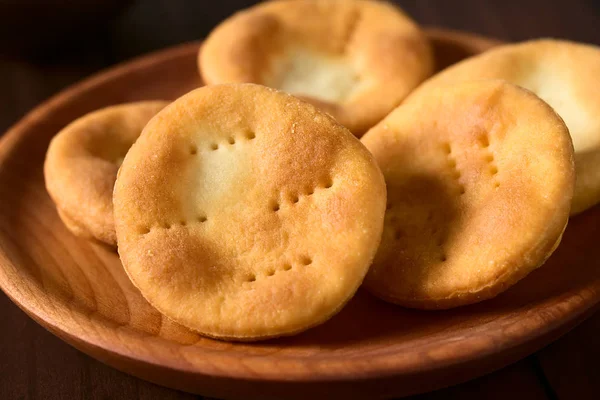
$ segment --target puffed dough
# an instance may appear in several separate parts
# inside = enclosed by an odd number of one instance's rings
[[[44,173],[47,190],[56,205],[59,216],[64,223],[75,235],[99,241],[112,246],[117,246],[114,224],[112,198],[113,188],[118,169],[125,155],[148,121],[168,103],[163,101],[147,101],[111,106],[85,115],[70,124],[59,132],[50,143],[44,166]]]
[[[576,182],[571,214],[577,214],[600,202],[600,47],[559,40],[542,39],[516,44],[501,46],[452,66],[423,84],[422,89],[451,82],[488,79],[502,79],[525,88],[533,92],[553,107],[564,120],[570,132],[575,150]]]
[[[383,2],[360,0],[283,0],[262,3],[232,16],[220,25],[211,33],[201,49],[198,60],[200,72],[207,84],[251,82],[270,86],[305,98],[330,114],[358,136],[380,120],[404,99],[406,95],[433,72],[433,59],[430,44],[421,29],[397,7]]]
[[[365,282],[367,288],[382,299],[409,307],[429,309],[442,309],[478,302],[497,295],[541,265],[557,247],[568,219],[575,179],[572,142],[565,124],[550,106],[528,91],[501,81],[484,81],[437,86],[412,96],[363,137],[362,141],[374,155],[386,179],[388,194],[388,206],[381,246]]]
[[[378,247],[383,227],[386,192],[383,177],[371,154],[349,131],[313,106],[287,94],[254,84],[232,84],[201,88],[184,95],[159,113],[147,126],[126,157],[116,182],[114,196],[116,228],[121,259],[131,280],[151,304],[169,318],[204,335],[235,340],[253,340],[292,334],[324,322],[341,309],[361,284]]]

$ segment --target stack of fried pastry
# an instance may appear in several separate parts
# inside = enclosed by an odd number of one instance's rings
[[[249,341],[298,333],[328,320],[351,299],[361,285],[382,300],[418,309],[445,309],[474,303],[496,296],[543,264],[559,244],[570,214],[580,213],[600,201],[600,93],[595,77],[600,73],[600,48],[562,41],[542,40],[498,47],[453,66],[429,79],[434,69],[431,45],[419,26],[392,4],[365,0],[283,0],[263,3],[230,17],[212,32],[198,53],[199,70],[207,85],[172,101],[153,101],[116,105],[83,116],[60,131],[49,146],[44,170],[47,188],[64,223],[74,234],[117,247],[126,273],[148,302],[169,318],[204,335],[222,339]]]

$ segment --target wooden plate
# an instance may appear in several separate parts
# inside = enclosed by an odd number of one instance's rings
[[[572,220],[558,250],[545,265],[503,295],[481,304],[443,312],[420,312],[386,304],[361,291],[341,313],[325,324],[294,337],[253,344],[233,344],[203,338],[165,319],[147,303],[127,279],[115,252],[72,236],[61,223],[43,185],[42,164],[50,138],[69,122],[88,111],[119,102],[159,98],[172,99],[201,84],[196,69],[197,43],[173,48],[115,67],[70,88],[35,109],[7,133],[0,143],[0,286],[12,300],[41,325],[80,350],[116,368],[162,385],[211,396],[228,398],[335,397],[384,397],[423,392],[470,379],[519,359],[552,341],[591,313],[600,299],[600,260],[597,242],[600,231],[600,206]],[[441,67],[494,45],[495,41],[453,32],[431,30]]]

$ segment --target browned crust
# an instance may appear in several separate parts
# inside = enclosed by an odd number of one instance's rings
[[[360,80],[366,82],[365,86],[360,92],[343,102],[326,102],[313,98],[305,98],[330,114],[359,137],[400,103],[418,84],[432,74],[434,65],[431,47],[425,35],[415,23],[398,8],[385,2],[360,0],[285,0],[263,3],[234,15],[217,27],[207,39],[199,53],[198,62],[203,79],[210,84],[251,82],[261,84],[268,84],[274,60],[285,56],[286,49],[299,46],[321,53],[344,58],[355,67]]]
[[[114,193],[115,217],[121,260],[131,280],[154,307],[178,323],[211,337],[249,341],[293,334],[324,322],[340,310],[360,286],[378,247],[382,229],[386,193],[383,178],[371,154],[349,131],[313,106],[287,94],[254,84],[211,85],[188,93],[160,112],[148,125],[128,154],[119,172]]]
[[[381,247],[364,285],[379,298],[408,307],[431,309],[449,308],[478,302],[496,296],[541,265],[556,248],[568,220],[575,179],[572,142],[563,121],[547,104],[528,91],[500,81],[482,81],[435,87],[411,97],[363,137],[362,141],[375,156],[386,178],[389,204]]]
[[[600,95],[600,80],[600,47],[586,44],[554,39],[539,39],[525,42],[500,46],[474,57],[469,58],[444,70],[421,85],[414,93],[452,82],[491,79],[502,79],[530,90],[546,101],[561,115],[568,127],[574,143],[576,171],[577,178],[571,213],[573,215],[584,211],[600,201]]]
[[[120,163],[131,145],[136,140],[147,121],[168,103],[163,101],[148,101],[111,106],[85,115],[70,124],[59,132],[50,143],[44,166],[44,172],[46,187],[57,208],[60,218],[71,232],[80,237],[92,238],[114,247],[117,245],[113,216],[112,191]]]

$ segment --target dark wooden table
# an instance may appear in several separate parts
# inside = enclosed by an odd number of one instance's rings
[[[76,11],[69,11],[68,1],[59,6],[30,6],[31,1],[0,0],[0,33],[4,33],[0,45],[0,133],[4,131],[37,104],[66,86],[98,70],[143,53],[203,37],[220,20],[239,8],[255,2],[249,0],[187,1],[152,0],[129,2],[117,13],[117,7],[97,12],[98,1],[81,1]],[[0,399],[190,399],[198,397],[157,386],[119,372],[77,351],[37,325],[0,292]],[[600,399],[600,312],[557,341],[526,359],[489,375],[454,387],[415,397],[419,399],[517,399]],[[600,0],[523,0],[519,1],[483,0],[405,0],[397,2],[421,24],[471,31],[509,41],[515,41],[538,37],[561,37],[600,45]]]

